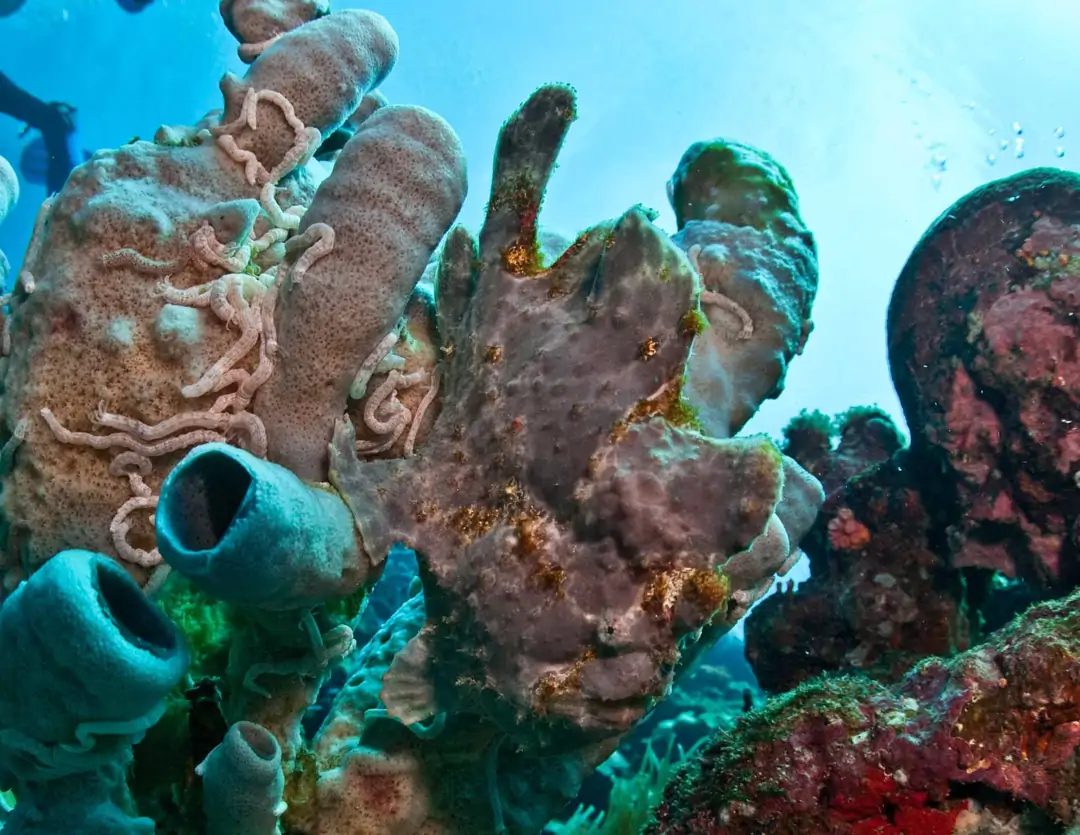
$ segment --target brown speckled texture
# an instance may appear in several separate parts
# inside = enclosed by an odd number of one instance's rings
[[[398,37],[385,18],[373,12],[358,10],[344,10],[315,20],[282,36],[259,56],[242,79],[230,73],[224,76],[221,83],[226,106],[221,122],[228,124],[239,116],[248,90],[273,90],[283,95],[294,106],[297,117],[307,126],[317,128],[324,137],[328,136],[356,110],[365,94],[379,85],[394,67],[398,52]],[[258,130],[245,129],[235,135],[239,148],[253,151],[268,169],[277,164],[294,143],[294,132],[275,105],[264,101],[257,106]]]
[[[322,480],[327,470],[327,448],[336,422],[345,412],[350,385],[364,359],[397,322],[431,255],[463,204],[467,186],[464,154],[455,133],[440,117],[420,107],[388,106],[372,115],[343,149],[330,178],[322,184],[300,230],[318,222],[328,223],[335,229],[335,249],[315,263],[300,282],[287,281],[282,288],[277,320],[282,359],[273,379],[259,392],[254,408],[267,427],[271,458],[304,478]]]
[[[330,13],[328,0],[220,0],[219,7],[221,16],[230,33],[242,44],[259,44],[297,28],[302,25]]]
[[[31,295],[20,290],[13,304],[12,348],[3,381],[3,438],[9,438],[19,420],[29,420],[29,433],[14,455],[14,469],[3,477],[4,514],[11,531],[1,561],[9,585],[63,548],[80,547],[108,554],[115,552],[107,529],[114,512],[131,495],[126,479],[108,474],[111,452],[58,443],[38,412],[46,406],[71,430],[94,431],[90,416],[101,402],[111,410],[152,424],[181,411],[209,407],[213,395],[193,401],[181,397],[179,386],[195,381],[236,338],[206,309],[191,311],[199,338],[191,343],[164,343],[156,337],[154,324],[164,304],[155,293],[162,276],[102,266],[101,256],[128,247],[154,259],[169,260],[187,254],[187,237],[206,220],[221,218],[221,202],[255,196],[239,168],[213,145],[171,149],[140,141],[115,151],[101,152],[75,170],[53,205],[39,259],[29,264],[38,285]],[[172,274],[169,281],[177,288],[190,287],[216,277],[189,263]],[[158,459],[148,482],[154,490],[179,455]],[[129,539],[146,547],[153,531],[144,514]]]

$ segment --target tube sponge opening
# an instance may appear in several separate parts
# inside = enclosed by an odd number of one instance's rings
[[[242,514],[250,512],[251,508],[244,508],[245,502],[255,502],[252,493],[253,477],[247,468],[230,456],[209,454],[192,459],[183,477],[176,480],[174,489],[170,494],[170,508],[176,508],[169,518],[174,522],[175,541],[184,555],[207,557],[208,553],[220,545],[230,528]]]
[[[102,605],[102,612],[110,618],[127,641],[133,645],[140,647],[160,658],[169,659],[180,650],[179,638],[176,628],[162,616],[161,611],[155,607],[147,605],[147,597],[128,575],[112,563],[98,563],[94,565],[94,578]]]
[[[354,593],[368,578],[369,563],[363,551],[351,512],[332,489],[305,484],[289,470],[221,442],[197,447],[173,469],[163,485],[156,516],[157,543],[164,560],[212,596],[228,601],[274,611],[304,608]]]
[[[250,722],[240,722],[235,726],[248,751],[258,760],[271,762],[280,758],[280,747],[275,738],[262,727]]]
[[[282,800],[284,785],[280,746],[276,738],[261,725],[241,720],[231,727],[223,740],[195,770],[203,778],[203,793],[208,835],[276,835],[277,820],[285,808]]]
[[[122,567],[106,556],[79,549],[58,553],[14,591],[0,611],[0,743],[0,774],[9,758],[18,761],[15,773],[25,779],[49,779],[96,768],[136,740],[160,718],[165,697],[187,669],[188,655],[178,630],[141,590]]]

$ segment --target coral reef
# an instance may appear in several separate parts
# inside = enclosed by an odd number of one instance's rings
[[[948,835],[952,833],[1055,832],[1077,820],[1076,796],[1078,727],[1080,660],[1080,595],[1035,606],[984,645],[947,660],[925,660],[892,688],[857,677],[824,678],[804,685],[746,717],[732,733],[722,733],[704,750],[701,761],[675,778],[648,831],[652,835],[720,835],[849,833],[853,835]]]
[[[816,414],[802,415],[790,425],[784,449],[823,481],[828,498],[805,544],[814,576],[801,587],[765,601],[747,622],[748,653],[765,688],[785,692],[714,740],[671,786],[648,831],[654,835],[768,833],[909,835],[935,833],[1059,835],[1076,831],[1077,668],[1075,459],[1070,444],[1076,400],[1070,369],[1075,365],[1074,268],[1078,175],[1038,168],[985,186],[958,201],[923,236],[896,283],[889,315],[889,349],[893,376],[913,437],[908,449],[883,414],[860,409],[835,422]],[[995,633],[1007,606],[1021,608],[1036,597],[1072,592],[1061,600],[1039,603]]]
[[[162,126],[153,140],[95,153],[42,208],[10,304],[2,356],[0,618],[12,693],[0,703],[1,785],[18,799],[4,830],[337,835],[535,834],[685,672],[791,565],[824,497],[819,482],[765,437],[733,437],[764,399],[780,393],[787,365],[805,344],[817,282],[816,256],[787,173],[765,153],[720,139],[691,147],[671,182],[680,230],[669,238],[640,205],[566,243],[538,228],[540,202],[577,105],[569,87],[539,88],[501,129],[487,214],[478,236],[453,223],[466,195],[465,155],[450,125],[424,108],[386,103],[375,91],[397,61],[397,35],[381,15],[301,0],[222,0],[221,13],[250,67],[221,81],[222,109],[193,126]],[[420,586],[361,648],[351,627],[394,546],[416,551]],[[312,738],[302,720],[343,658],[350,672]],[[80,637],[57,649],[58,629]],[[80,652],[72,675],[63,652]]]
[[[779,693],[821,672],[861,671],[892,682],[921,658],[959,651],[1035,599],[1062,594],[1076,586],[1077,474],[1073,421],[1079,404],[1076,386],[1075,254],[1077,174],[1039,168],[983,186],[956,203],[930,227],[912,253],[895,286],[889,312],[888,332],[891,372],[912,433],[911,448],[898,449],[897,436],[880,415],[845,424],[839,446],[834,450],[826,420],[806,414],[790,426],[786,451],[822,480],[829,496],[813,532],[802,545],[811,557],[812,579],[793,594],[774,597],[755,612],[748,625],[749,652],[764,688]]]
[[[220,0],[220,13],[248,69],[221,79],[221,110],[89,159],[40,210],[22,267],[0,302],[0,793],[4,833],[280,835],[519,835],[646,830],[654,835],[939,835],[1077,831],[1078,585],[1077,274],[1080,175],[1038,169],[976,189],[931,225],[898,278],[887,318],[890,365],[912,440],[879,408],[798,415],[779,448],[765,437],[738,435],[764,401],[782,394],[788,368],[811,334],[818,262],[789,173],[765,152],[725,138],[693,143],[667,185],[679,229],[669,236],[640,205],[569,240],[539,225],[545,190],[577,108],[572,89],[555,83],[536,90],[501,127],[486,215],[477,235],[457,223],[469,180],[463,147],[449,124],[425,108],[390,103],[378,90],[398,60],[398,34],[373,11],[331,11],[324,0]],[[745,646],[768,703],[712,666],[710,649],[754,604]],[[806,549],[812,578],[761,601]],[[19,196],[14,171],[0,159],[0,222]],[[1050,595],[1004,628],[1012,609]],[[689,750],[694,761],[660,789]],[[387,591],[365,606],[384,573]]]
[[[1074,315],[1080,284],[1075,236],[1080,217],[1075,197],[1080,175],[1055,169],[1036,169],[984,186],[962,199],[932,225],[915,249],[897,283],[889,309],[888,340],[891,370],[912,434],[912,451],[933,465],[939,485],[933,500],[952,509],[948,548],[951,564],[994,570],[1058,592],[1072,588],[1080,578],[1076,561],[1076,479],[1080,458],[1080,430],[1073,425],[1080,399],[1080,369],[1075,351],[1080,328]]]
[[[802,545],[809,557],[811,577],[794,590],[790,586],[762,602],[746,621],[747,655],[764,690],[781,693],[822,673],[859,671],[883,681],[895,681],[921,659],[933,655],[947,656],[967,647],[971,630],[964,604],[964,582],[942,553],[938,522],[927,508],[909,450],[901,448],[903,439],[892,421],[879,409],[853,409],[833,421],[822,415],[800,415],[786,430],[785,453],[797,458],[820,478],[829,494],[819,516]]]

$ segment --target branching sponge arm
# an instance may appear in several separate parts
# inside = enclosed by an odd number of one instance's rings
[[[421,107],[387,106],[370,116],[341,152],[331,176],[320,187],[303,220],[308,229],[321,222],[334,228],[333,250],[309,265],[295,249],[290,254],[293,265],[282,286],[277,313],[277,337],[282,357],[274,376],[259,392],[253,408],[267,427],[270,458],[309,480],[324,480],[328,471],[328,447],[336,423],[345,411],[350,388],[364,361],[395,326],[408,299],[437,245],[453,222],[465,198],[467,181],[463,150],[455,133],[443,119]]]

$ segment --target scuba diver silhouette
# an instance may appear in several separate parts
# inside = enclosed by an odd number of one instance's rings
[[[137,13],[143,10],[151,4],[154,0],[116,0],[117,4],[120,8],[129,13]],[[17,11],[25,4],[26,0],[0,0],[0,18],[6,17],[12,15]]]
[[[56,193],[63,185],[76,163],[71,140],[75,132],[75,108],[60,102],[44,102],[21,88],[0,71],[0,111],[27,125],[25,131],[36,130],[41,134],[46,154],[45,186],[49,194]],[[23,175],[31,179],[24,168]]]
[[[43,182],[49,194],[58,192],[76,163],[76,154],[72,146],[75,132],[75,108],[62,102],[44,102],[21,88],[0,71],[0,112],[26,124],[25,133],[33,129],[40,133],[41,139],[30,144],[44,147],[43,155],[38,147],[27,147],[32,153],[24,153],[24,159],[20,166],[23,176],[31,182]],[[131,14],[139,13],[151,5],[154,0],[116,0],[117,5],[124,11]],[[25,0],[0,0],[0,18],[11,16],[25,5]],[[88,155],[80,152],[78,163]],[[44,156],[43,164],[32,158]]]

